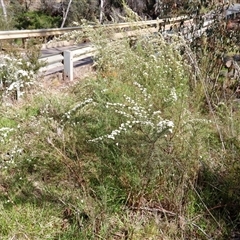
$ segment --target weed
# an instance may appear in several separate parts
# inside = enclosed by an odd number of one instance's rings
[[[160,34],[138,37],[133,45],[127,40],[108,41],[95,33],[91,36],[96,45],[97,51],[95,69],[97,74],[72,87],[71,91],[48,95],[44,92],[26,96],[27,102],[8,109],[0,122],[5,145],[0,145],[1,157],[1,173],[0,196],[3,201],[0,218],[2,238],[19,237],[42,239],[102,239],[227,239],[233,229],[235,233],[239,227],[239,163],[239,113],[230,99],[222,98],[219,103],[214,96],[216,90],[218,95],[219,89],[215,89],[206,74],[208,69],[182,39],[176,38],[174,43],[167,43]],[[185,45],[186,52],[182,55],[180,49]],[[211,77],[215,77],[216,72],[211,72]],[[14,218],[7,220],[10,213]],[[3,113],[6,106],[0,106]]]

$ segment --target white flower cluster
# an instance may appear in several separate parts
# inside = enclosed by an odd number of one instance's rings
[[[176,102],[178,98],[176,91],[177,90],[173,87],[172,89],[171,87],[170,93],[168,97],[163,100],[166,102]]]
[[[6,169],[11,166],[17,166],[17,163],[15,162],[15,158],[23,153],[23,149],[21,149],[16,146],[14,146],[11,150],[5,153],[0,155],[0,169]]]
[[[161,112],[160,110],[154,111],[152,108],[154,107],[150,104],[141,105],[135,100],[128,96],[124,95],[126,102],[125,104],[121,103],[113,103],[107,102],[106,105],[107,108],[113,108],[115,112],[121,115],[127,119],[126,122],[121,123],[119,127],[115,129],[109,134],[104,135],[91,140],[89,142],[97,142],[106,139],[110,139],[115,140],[117,136],[124,132],[126,132],[131,129],[136,125],[141,126],[141,128],[146,130],[146,134],[149,134],[150,131],[153,136],[160,136],[163,132],[166,134],[171,133],[174,127],[174,123],[172,121],[164,119],[160,116]],[[146,92],[148,91],[139,84],[135,82],[134,85],[138,87],[142,94],[142,98],[146,104],[146,100],[150,100],[151,96]]]
[[[202,119],[196,118],[194,119],[189,119],[188,121],[184,121],[185,124],[200,124],[198,123],[203,124],[210,124],[211,122],[211,120],[206,119]]]
[[[88,104],[93,103],[93,99],[91,98],[87,98],[89,99],[85,99],[84,101],[77,104],[70,110],[64,114],[64,117],[68,119],[70,119],[71,115],[79,109],[83,107]]]
[[[168,120],[164,120],[160,121],[157,125],[157,133],[161,133],[165,130],[170,130],[168,131],[172,133],[172,130],[174,126],[174,123],[172,121]]]
[[[176,89],[173,87],[171,90],[170,95],[170,99],[174,102],[176,102],[178,98],[177,96]]]
[[[137,82],[132,83],[139,88],[139,89],[142,93],[145,98],[145,100],[152,98],[151,97],[151,96],[148,92],[147,94],[147,89],[142,86],[142,85]]]
[[[73,30],[75,31],[67,32],[69,33],[64,33],[64,34],[58,37],[56,37],[52,40],[47,43],[47,44],[54,43],[62,41],[67,40],[67,41],[74,40],[74,42],[80,42],[82,39],[83,35],[83,31]]]
[[[12,128],[7,127],[4,127],[0,128],[0,141],[1,143],[5,143],[6,142],[9,135],[13,130],[14,132],[14,129]]]
[[[24,93],[20,91],[20,90],[33,84],[34,74],[35,73],[31,70],[25,70],[21,69],[23,68],[21,60],[15,58],[7,55],[4,55],[0,60],[0,88],[3,92],[6,95],[14,91],[18,91],[19,95]]]

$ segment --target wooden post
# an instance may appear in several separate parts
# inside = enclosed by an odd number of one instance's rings
[[[64,51],[64,80],[68,79],[70,81],[74,80],[73,79],[73,52],[72,52],[68,50]]]

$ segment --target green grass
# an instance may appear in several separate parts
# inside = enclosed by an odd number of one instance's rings
[[[1,239],[54,239],[54,236],[60,232],[61,232],[61,226],[62,222],[61,215],[56,214],[58,209],[52,204],[44,203],[40,206],[32,203],[25,203],[16,205],[14,204],[11,206],[6,206],[7,202],[5,205],[1,204],[1,212],[0,217],[1,225],[0,229],[1,235]]]
[[[233,98],[219,98],[223,95],[218,87],[214,88],[206,74],[206,62],[197,61],[195,67],[201,68],[197,76],[198,82],[194,80],[195,68],[189,68],[189,59],[179,53],[178,49],[183,43],[177,40],[172,45],[165,42],[159,35],[140,38],[133,47],[126,40],[107,42],[104,38],[93,38],[99,51],[96,57],[96,74],[84,80],[65,91],[54,93],[50,91],[29,92],[18,104],[8,107],[1,106],[1,112],[6,113],[0,120],[0,126],[12,128],[12,132],[4,138],[4,144],[0,145],[1,158],[0,191],[1,206],[0,204],[0,239],[227,239],[231,232],[238,229],[239,217],[239,143],[239,112],[234,110]],[[185,46],[189,54],[195,54]]]

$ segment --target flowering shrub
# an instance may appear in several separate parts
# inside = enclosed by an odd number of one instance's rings
[[[3,144],[7,142],[8,141],[8,137],[11,132],[15,130],[12,128],[7,127],[3,127],[1,128],[0,129],[0,142]]]
[[[195,169],[195,160],[189,163],[183,158],[179,160],[180,152],[189,145],[191,135],[187,132],[193,130],[185,124],[191,119],[195,119],[195,115],[190,117],[182,112],[187,108],[188,86],[186,69],[183,64],[179,52],[165,42],[158,34],[152,39],[140,38],[133,47],[127,40],[113,41],[107,43],[103,40],[96,41],[97,55],[95,59],[95,64],[97,72],[97,78],[86,80],[81,88],[75,90],[78,101],[64,113],[61,119],[61,131],[69,136],[69,144],[63,146],[69,159],[87,159],[84,171],[88,172],[88,178],[92,189],[98,191],[96,182],[101,182],[106,188],[115,189],[118,197],[127,198],[130,203],[136,195],[141,196],[141,188],[149,192],[155,192],[157,188],[163,194],[170,197],[169,188],[165,182],[178,182],[183,174],[182,169]],[[88,160],[94,151],[94,162]],[[179,165],[176,167],[176,160]],[[192,144],[191,149],[195,149]],[[84,155],[84,151],[89,152]],[[189,178],[193,177],[189,173]]]
[[[54,39],[50,40],[47,44],[60,42],[63,41],[67,40],[68,41],[72,41],[76,44],[77,43],[81,43],[89,40],[89,34],[87,33],[91,32],[90,36],[92,34],[92,30],[93,30],[92,26],[88,24],[88,23],[85,19],[81,20],[81,21],[81,25],[82,29],[80,30],[74,30],[70,32],[64,33],[64,34],[59,36],[55,36]],[[75,23],[76,25],[80,25],[79,23]]]
[[[24,93],[24,89],[29,88],[33,83],[34,78],[35,74],[32,68],[31,64],[22,59],[19,59],[13,56],[5,55],[0,59],[0,84],[2,96],[3,97],[9,96],[17,93],[17,98],[18,98]]]
[[[139,95],[144,99],[142,99],[145,104],[143,106],[140,102],[136,102],[136,101],[130,97],[124,95],[126,103],[116,103],[106,102],[106,108],[112,108],[114,112],[123,116],[126,120],[125,122],[121,123],[119,127],[110,133],[91,140],[89,141],[96,142],[100,141],[106,138],[115,140],[116,137],[122,133],[133,128],[137,126],[141,126],[143,132],[149,135],[150,139],[156,139],[154,138],[159,137],[163,134],[171,133],[174,126],[174,124],[171,120],[164,119],[160,116],[162,112],[159,110],[155,111],[151,102],[151,95],[147,93],[147,89],[135,81],[133,84],[139,89]]]
[[[77,42],[81,42],[82,40],[82,31],[79,31],[75,30],[70,32],[69,32],[57,37],[56,37],[52,40],[47,43],[49,43],[62,41],[67,40],[69,41],[74,40],[77,44]]]

